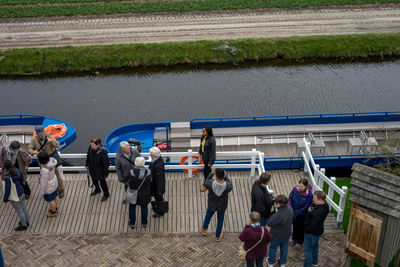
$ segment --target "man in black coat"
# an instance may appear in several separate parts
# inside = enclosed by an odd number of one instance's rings
[[[325,202],[326,196],[325,192],[321,191],[314,191],[313,204],[309,208],[305,218],[304,227],[304,250],[305,260],[304,267],[317,266],[318,262],[318,244],[320,236],[324,233],[324,222],[329,212],[329,205]]]
[[[151,170],[153,180],[151,184],[151,193],[154,197],[156,206],[162,205],[160,204],[164,202],[163,194],[165,193],[165,167],[163,157],[162,159],[160,150],[156,147],[152,147],[150,150],[150,156],[152,160],[148,168]],[[165,214],[161,212],[154,212],[153,217],[159,217]]]
[[[270,181],[271,175],[267,173],[262,173],[258,181],[255,181],[252,187],[251,194],[251,212],[256,211],[261,215],[260,226],[266,226],[267,220],[271,214],[271,210],[273,203],[272,197],[266,188]]]
[[[107,200],[110,196],[107,185],[106,178],[109,173],[109,160],[107,151],[105,145],[101,144],[101,138],[95,137],[91,139],[91,144],[88,150],[87,155],[85,167],[89,170],[89,173],[92,179],[93,185],[95,186],[95,190],[89,195],[93,196],[101,192],[100,186],[104,194],[101,201]]]

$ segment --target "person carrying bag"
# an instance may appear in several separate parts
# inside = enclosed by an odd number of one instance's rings
[[[240,260],[245,260],[248,267],[256,265],[258,267],[262,267],[263,265],[264,258],[267,252],[268,245],[272,238],[267,228],[260,225],[261,215],[256,211],[250,213],[250,218],[247,223],[247,224],[238,238],[244,243],[239,247],[238,255]]]

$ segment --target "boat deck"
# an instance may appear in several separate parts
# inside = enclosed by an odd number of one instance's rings
[[[108,179],[109,188],[111,195],[110,199],[105,202],[100,201],[100,194],[94,197],[89,196],[92,189],[88,188],[86,174],[66,174],[65,187],[65,197],[61,200],[59,209],[61,214],[55,218],[47,218],[45,214],[48,208],[47,204],[39,194],[38,175],[29,175],[28,180],[32,190],[31,198],[26,203],[31,217],[30,222],[31,226],[22,234],[103,234],[126,233],[133,232],[128,226],[128,206],[120,204],[124,194],[123,186],[118,181],[114,172]],[[166,232],[171,233],[184,233],[197,232],[203,220],[207,203],[207,194],[199,191],[203,177],[187,179],[185,173],[177,172],[175,173],[167,173],[166,191],[165,198],[169,201],[170,209],[169,213],[160,218],[149,217],[149,225],[145,230],[138,223],[135,232],[160,233]],[[251,186],[256,178],[249,178],[249,172],[236,172],[227,173],[231,178],[234,188],[230,196],[230,200],[223,231],[230,232],[240,232],[247,220],[250,208],[250,198]],[[291,190],[303,173],[297,170],[278,170],[272,172],[271,186],[275,194],[283,194],[288,195]],[[1,203],[0,208],[0,216],[3,222],[0,226],[0,235],[9,234],[15,234],[14,229],[18,223],[18,217],[10,204]],[[216,225],[215,217],[211,222],[210,229],[215,229]],[[138,217],[136,222],[140,222],[140,213],[138,208]],[[330,221],[331,227],[334,222]]]

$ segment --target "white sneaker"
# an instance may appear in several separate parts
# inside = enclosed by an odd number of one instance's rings
[[[285,265],[280,265],[281,267],[285,267]]]
[[[269,264],[268,260],[268,256],[266,259],[266,263],[268,264],[268,267],[273,267],[275,265],[273,264]]]

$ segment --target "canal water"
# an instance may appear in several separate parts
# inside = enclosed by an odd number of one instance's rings
[[[143,71],[93,74],[78,76],[37,78],[31,77],[14,79],[10,78],[0,78],[0,87],[1,97],[0,114],[41,114],[67,121],[77,129],[77,140],[63,152],[86,152],[91,137],[99,136],[104,140],[107,134],[115,128],[129,123],[171,121],[188,121],[193,118],[206,117],[254,116],[316,113],[391,111],[400,110],[400,60],[391,61],[367,63],[315,64],[273,66],[259,65],[243,65],[230,67],[212,66],[193,68],[184,67],[157,69],[147,69]]]

